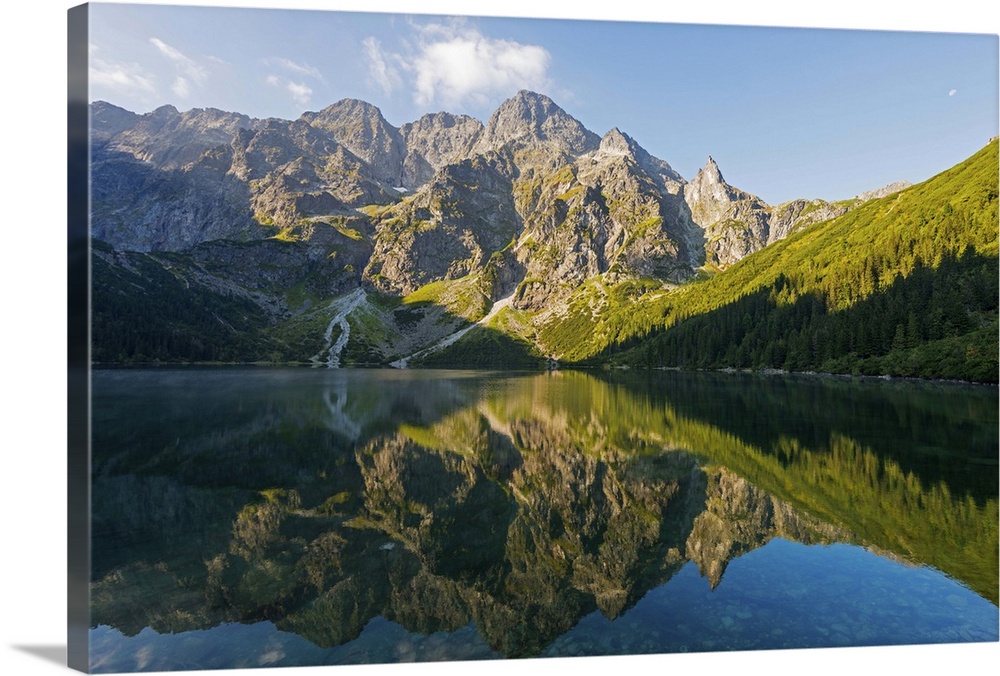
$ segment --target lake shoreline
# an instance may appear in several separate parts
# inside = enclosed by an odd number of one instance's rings
[[[939,378],[923,378],[908,376],[851,374],[814,371],[791,371],[780,369],[739,369],[731,367],[715,369],[692,369],[677,367],[656,367],[642,368],[626,366],[598,365],[574,365],[556,368],[537,367],[497,368],[485,368],[458,364],[446,367],[410,367],[398,369],[387,364],[351,365],[336,368],[346,370],[378,370],[382,369],[405,370],[471,370],[487,372],[542,372],[554,370],[587,372],[604,371],[633,372],[666,372],[748,374],[767,376],[785,376],[864,381],[905,382],[972,386],[997,388],[999,383]],[[258,361],[248,362],[92,362],[90,367],[97,370],[112,369],[152,368],[245,367],[322,368],[311,362],[275,362]]]

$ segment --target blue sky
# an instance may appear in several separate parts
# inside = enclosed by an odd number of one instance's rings
[[[501,101],[525,87],[546,94],[598,135],[616,126],[690,180],[711,154],[730,183],[775,204],[798,197],[842,199],[896,180],[921,181],[966,158],[998,132],[997,35],[729,26],[619,21],[565,20],[195,7],[98,4],[91,6],[90,54],[91,96],[143,113],[167,102],[182,110],[209,106],[264,117],[294,118],[349,96],[373,102],[397,126],[439,109],[486,119]]]

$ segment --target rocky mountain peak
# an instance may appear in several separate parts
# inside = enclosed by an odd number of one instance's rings
[[[107,142],[103,150],[129,156],[162,169],[178,169],[198,160],[205,151],[221,146],[227,146],[240,129],[249,129],[260,123],[245,115],[213,109],[194,109],[181,113],[172,105],[165,105],[141,116],[103,102],[97,102],[91,105],[94,146]]]
[[[601,140],[599,150],[604,153],[630,156],[635,157],[635,141],[615,127],[608,131]]]
[[[448,164],[468,156],[483,130],[483,124],[474,118],[464,115],[454,115],[443,111],[432,114],[426,114],[414,122],[405,124],[399,129],[405,144],[407,153],[403,164],[402,185],[410,189],[426,183],[432,179],[434,173]]]
[[[399,131],[385,120],[379,108],[367,102],[355,99],[343,99],[317,112],[306,112],[300,118],[313,126],[329,133],[335,140],[371,166],[377,178],[393,186],[399,185],[401,181],[402,165],[406,152],[405,145]]]
[[[722,185],[727,185],[725,180],[721,173],[718,165],[712,156],[709,154],[705,166],[697,174],[695,181],[701,180]]]
[[[553,114],[559,113],[566,114],[549,96],[526,90],[520,90],[517,94],[503,102],[496,112],[502,115],[509,115],[514,114],[524,121],[543,119]]]
[[[457,115],[442,111],[442,112],[424,114],[417,120],[411,123],[404,124],[401,128],[401,133],[405,134],[422,131],[441,129],[447,129],[470,123],[481,125],[477,120],[466,115],[459,114]]]
[[[113,136],[134,126],[139,118],[136,114],[125,109],[103,101],[96,101],[91,106],[91,132],[93,141],[104,142]]]
[[[301,117],[308,122],[324,129],[332,123],[338,123],[342,124],[341,120],[348,119],[361,119],[377,126],[389,126],[378,107],[365,101],[357,99],[346,98],[327,106],[318,112],[305,112]]]
[[[650,154],[631,137],[616,127],[609,130],[601,140],[595,159],[602,157],[613,160],[617,158],[630,158],[651,178],[661,191],[675,196],[686,182],[668,163]]]
[[[890,195],[912,186],[910,182],[904,180],[894,182],[880,188],[864,192],[855,197],[861,201],[866,201],[883,197]]]
[[[718,220],[732,202],[748,197],[732,187],[725,181],[715,160],[710,155],[704,167],[699,170],[695,177],[685,188],[685,197],[691,208],[697,222],[704,227]],[[699,211],[702,219],[698,218]]]
[[[574,155],[578,155],[595,150],[599,147],[600,139],[546,96],[538,93],[522,90],[516,95],[503,102],[489,119],[482,138],[477,148],[481,152],[500,149],[505,146],[511,146],[515,149],[550,144],[562,151]]]
[[[170,104],[165,104],[153,110],[150,114],[151,116],[159,118],[167,118],[179,115],[180,114],[177,108]]]

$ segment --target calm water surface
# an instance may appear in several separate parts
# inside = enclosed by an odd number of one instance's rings
[[[91,661],[94,672],[184,669],[991,641],[998,641],[998,401],[996,387],[734,374],[530,373],[274,369],[97,370],[93,384],[93,535]]]

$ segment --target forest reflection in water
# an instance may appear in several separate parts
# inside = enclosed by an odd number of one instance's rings
[[[94,375],[92,667],[112,671],[827,646],[996,641],[998,616],[997,395],[996,388],[747,374],[562,372],[525,374],[441,371],[322,371],[301,369],[98,370]]]

